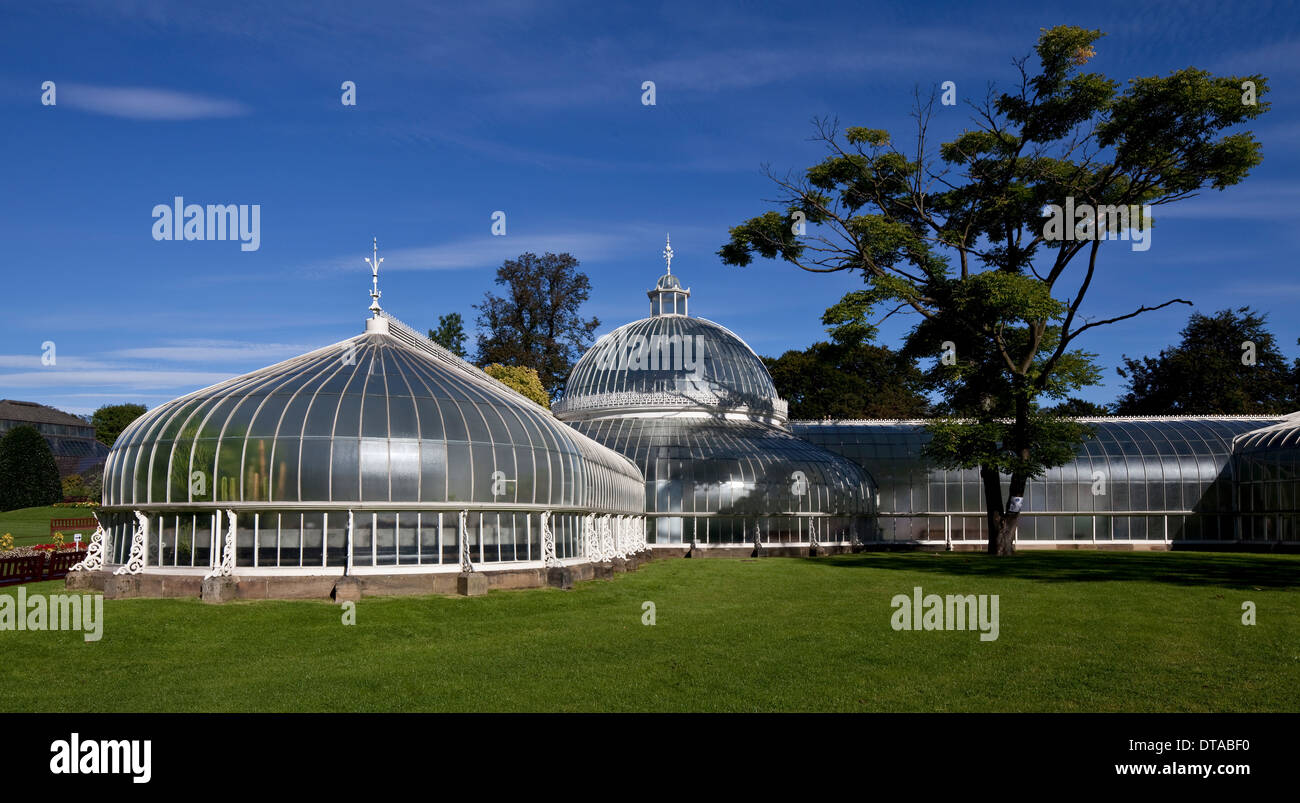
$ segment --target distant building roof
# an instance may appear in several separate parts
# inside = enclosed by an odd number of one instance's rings
[[[58,424],[85,427],[91,426],[84,419],[51,407],[33,402],[4,399],[0,401],[0,420],[22,421],[35,423]]]

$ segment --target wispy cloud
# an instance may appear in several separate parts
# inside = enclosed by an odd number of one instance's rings
[[[262,343],[228,340],[182,340],[169,342],[162,345],[124,349],[108,352],[111,356],[129,359],[142,359],[179,362],[258,361],[258,365],[266,364],[294,357],[311,351],[318,347],[298,344]]]
[[[516,258],[524,252],[543,253],[571,253],[582,261],[601,259],[613,256],[624,250],[641,231],[621,230],[597,233],[572,230],[544,233],[509,233],[505,236],[494,236],[488,233],[489,224],[485,221],[483,235],[438,245],[384,250],[383,270],[412,271],[473,269],[499,266],[504,260]],[[305,275],[324,277],[343,271],[356,270],[361,258],[349,255],[303,267]]]
[[[211,385],[231,377],[233,372],[218,372],[130,369],[67,369],[60,367],[52,367],[45,370],[0,374],[0,383],[7,387],[44,389],[59,387],[83,387],[100,386],[141,390],[179,388],[186,387],[192,389]]]
[[[213,98],[193,93],[145,87],[115,87],[78,84],[59,84],[57,103],[88,112],[136,120],[171,120],[175,121],[235,117],[248,114],[252,109],[236,101]]]
[[[1158,224],[1159,218],[1183,219],[1292,219],[1300,202],[1300,186],[1272,181],[1248,181],[1239,186],[1228,188],[1221,192],[1212,190],[1206,191],[1196,197],[1155,209],[1153,213]]]

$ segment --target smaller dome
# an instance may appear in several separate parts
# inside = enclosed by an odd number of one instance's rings
[[[656,286],[656,290],[673,290],[681,288],[681,284],[677,277],[670,274],[666,274],[658,279]]]

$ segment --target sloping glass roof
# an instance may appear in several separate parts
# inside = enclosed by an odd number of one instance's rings
[[[1300,413],[1293,413],[1274,424],[1242,434],[1235,439],[1234,448],[1239,453],[1261,453],[1274,450],[1300,449]]]
[[[104,478],[104,502],[111,507],[226,503],[410,503],[512,507],[532,505],[624,513],[643,511],[645,482],[631,461],[568,428],[545,410],[385,315],[371,320],[365,334],[184,396],[146,413],[123,432],[109,454]]]
[[[874,510],[875,486],[870,474],[858,465],[775,427],[752,421],[703,417],[638,417],[634,416],[571,422],[572,426],[632,459],[645,475],[648,513],[695,513],[769,516],[795,512],[846,515],[869,514]]]
[[[1191,417],[1091,418],[1080,419],[1095,426],[1095,436],[1078,447],[1076,459],[1030,482],[1025,496],[1026,511],[1227,510],[1231,506],[1230,465],[1234,438],[1277,420],[1264,417]],[[882,512],[983,512],[978,471],[950,471],[934,468],[921,457],[921,447],[929,440],[919,421],[791,422],[794,434],[869,467],[880,485]]]

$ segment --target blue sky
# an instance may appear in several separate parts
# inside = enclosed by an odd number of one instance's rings
[[[1029,53],[1041,27],[1071,23],[1106,31],[1092,67],[1121,80],[1195,66],[1226,74],[1265,73],[1273,107],[1254,127],[1265,159],[1244,184],[1160,210],[1151,250],[1134,254],[1124,242],[1103,248],[1100,278],[1084,309],[1099,318],[1182,295],[1204,311],[1249,304],[1266,311],[1288,357],[1300,354],[1300,277],[1296,270],[1300,112],[1300,12],[1291,3],[983,3],[746,3],[239,3],[214,4],[139,2],[0,4],[0,104],[4,117],[4,213],[0,218],[9,303],[0,323],[0,397],[33,400],[83,414],[105,403],[138,401],[151,407],[180,394],[356,334],[367,314],[370,238],[380,238],[384,309],[420,328],[449,310],[472,316],[500,261],[526,251],[571,251],[594,284],[587,310],[610,328],[647,314],[646,291],[661,272],[664,232],[672,233],[675,272],[693,289],[692,312],[727,325],[765,355],[822,339],[821,311],[862,280],[850,274],[812,275],[778,261],[726,268],[715,255],[731,226],[766,209],[775,192],[760,168],[802,169],[822,157],[809,120],[820,115],[907,135],[912,93],[953,79],[962,98],[979,98],[989,82],[1008,88],[1016,77],[1010,59]],[[154,241],[152,209],[179,196],[198,204],[260,204],[261,248],[245,253],[236,242]],[[1180,306],[1088,333],[1083,343],[1106,365],[1106,384],[1083,394],[1104,403],[1120,392],[1113,365],[1173,343],[1188,311]],[[971,124],[968,107],[945,108],[934,127],[945,138]],[[507,236],[491,236],[491,214],[506,211]],[[56,82],[58,105],[40,105],[43,81]],[[356,106],[340,103],[342,81],[356,82]],[[656,106],[641,105],[641,83],[656,82]],[[55,343],[56,365],[41,365],[42,343]],[[885,328],[881,339],[896,345],[902,324]]]

